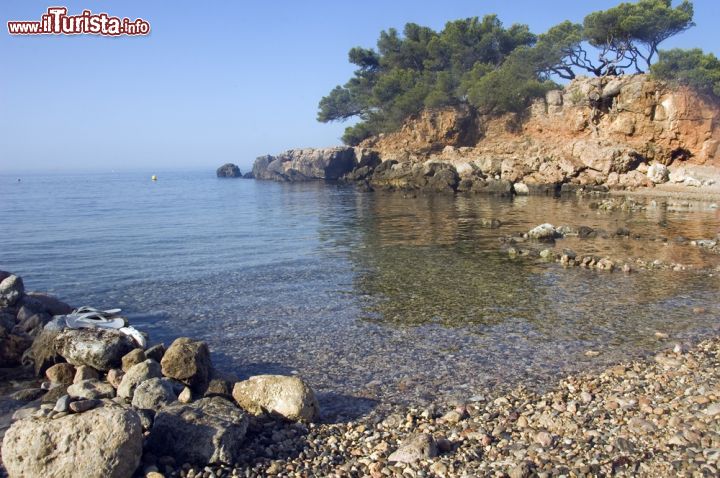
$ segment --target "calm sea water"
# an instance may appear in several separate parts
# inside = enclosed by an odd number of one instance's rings
[[[573,247],[577,252],[657,259],[715,266],[718,258],[699,249],[673,244],[674,237],[703,238],[716,236],[720,222],[714,209],[687,211],[661,207],[634,213],[606,213],[588,208],[588,201],[577,199],[422,196],[357,192],[350,186],[319,183],[288,184],[247,180],[218,179],[208,172],[161,174],[158,182],[151,182],[148,174],[25,175],[18,184],[15,176],[0,175],[0,268],[22,274],[29,289],[51,291],[72,304],[124,308],[135,325],[150,332],[152,341],[169,342],[178,335],[207,339],[218,367],[242,377],[258,373],[301,373],[318,390],[329,420],[387,408],[391,404],[461,399],[520,384],[541,388],[563,374],[649,353],[674,343],[718,332],[717,275],[706,272],[601,273],[526,260],[512,260],[500,251],[499,237],[546,222],[613,229],[622,226],[643,236],[643,240],[560,240],[555,248]],[[483,218],[503,221],[500,229],[483,228]],[[671,342],[656,338],[655,331],[671,334]],[[598,358],[584,355],[588,349],[600,351]]]

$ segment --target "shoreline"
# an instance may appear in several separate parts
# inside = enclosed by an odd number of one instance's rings
[[[673,199],[700,202],[707,202],[714,203],[720,201],[720,188],[692,188],[685,186],[659,185],[654,187],[649,187],[632,190],[610,190],[609,194],[613,196],[618,196],[639,197],[653,199]]]
[[[720,434],[720,381],[717,373],[720,356],[720,337],[715,337],[691,346],[677,344],[674,349],[643,360],[620,363],[597,373],[572,375],[553,385],[547,392],[539,394],[519,388],[507,393],[489,394],[462,404],[402,409],[381,421],[360,420],[346,424],[323,424],[311,426],[305,436],[290,440],[298,448],[282,451],[273,458],[264,458],[244,476],[301,476],[317,474],[325,476],[429,476],[450,477],[473,476],[504,476],[515,477],[568,475],[573,476],[689,476],[696,472],[712,477],[718,473]],[[248,447],[252,454],[260,449],[267,434],[258,436]],[[172,476],[198,476],[189,470]]]
[[[374,476],[430,476],[449,477],[498,475],[514,477],[553,476],[557,474],[657,476],[694,473],[717,474],[720,443],[720,336],[715,336],[690,346],[678,342],[673,348],[639,360],[623,362],[592,372],[576,373],[551,384],[542,392],[517,387],[507,392],[490,391],[459,401],[433,400],[429,406],[394,406],[385,414],[372,413],[340,423],[288,421],[265,414],[248,417],[245,439],[234,444],[238,446],[233,463],[198,466],[172,455],[158,455],[146,450],[135,475],[149,478],[215,476]],[[127,408],[122,399],[99,400],[96,410],[112,409],[118,404]],[[27,405],[15,418],[27,420],[41,399]],[[81,416],[64,414],[31,420],[49,421]],[[673,344],[672,339],[657,331],[656,336]],[[229,387],[218,393],[230,399]]]

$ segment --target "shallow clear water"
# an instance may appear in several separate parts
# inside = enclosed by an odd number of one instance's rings
[[[710,272],[643,272],[629,275],[563,268],[533,260],[512,260],[500,250],[500,237],[543,223],[585,225],[612,231],[623,225],[641,239],[569,239],[558,241],[556,248],[571,247],[579,253],[657,259],[716,268],[719,258],[696,247],[673,244],[677,235],[693,239],[715,237],[720,225],[715,209],[686,210],[660,207],[638,212],[608,213],[590,209],[585,199],[408,196],[396,193],[358,193],[350,186],[319,183],[292,184],[216,178],[206,172],[161,174],[156,184],[144,173],[24,176],[19,184],[14,177],[0,174],[0,268],[23,275],[27,288],[52,291],[72,304],[123,308],[137,326],[150,332],[152,340],[168,342],[179,335],[207,339],[218,367],[242,376],[259,373],[301,373],[318,389],[329,420],[387,408],[387,404],[459,399],[521,384],[539,388],[561,375],[652,352],[673,343],[655,338],[656,331],[670,334],[672,340],[689,340],[718,331],[718,276]],[[500,229],[482,227],[483,218],[503,221]],[[596,358],[584,355],[590,349],[601,352]]]

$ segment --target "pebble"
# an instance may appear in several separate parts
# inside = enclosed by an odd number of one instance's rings
[[[716,373],[720,351],[720,337],[699,343],[680,355],[670,351],[659,355],[673,360],[671,369],[665,360],[648,360],[625,363],[610,367],[600,373],[572,375],[556,383],[542,393],[519,387],[508,392],[473,396],[460,406],[456,403],[430,403],[422,407],[398,407],[384,416],[369,415],[349,422],[291,425],[269,419],[252,418],[242,452],[243,461],[232,467],[209,466],[216,477],[308,476],[389,478],[394,477],[417,477],[468,478],[478,476],[516,477],[591,476],[718,476],[717,461],[720,457],[720,374]],[[210,477],[210,471],[189,466],[177,467],[169,476]]]
[[[190,403],[192,400],[192,392],[190,388],[186,387],[184,387],[182,391],[178,396],[178,401],[181,403]]]
[[[64,395],[59,398],[58,399],[53,409],[56,412],[66,412],[68,409],[71,402],[71,397],[68,395]]]

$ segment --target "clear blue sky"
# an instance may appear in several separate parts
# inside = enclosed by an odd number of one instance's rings
[[[440,29],[447,20],[497,13],[505,24],[526,23],[537,33],[565,19],[580,21],[588,12],[613,6],[619,1],[535,0],[450,0],[278,1],[127,1],[41,2],[26,0],[3,0],[0,6],[0,55],[3,71],[0,77],[0,172],[24,170],[154,170],[210,168],[231,160],[247,170],[256,156],[295,147],[337,145],[345,125],[316,123],[317,101],[333,87],[346,81],[354,69],[347,62],[347,51],[355,45],[373,47],[381,30],[414,22]],[[36,20],[50,5],[64,5],[75,15],[85,8],[121,17],[143,18],[151,22],[152,32],[148,37],[42,36],[9,36],[5,23],[9,20]],[[695,0],[697,26],[662,46],[700,47],[720,55],[718,0]]]

